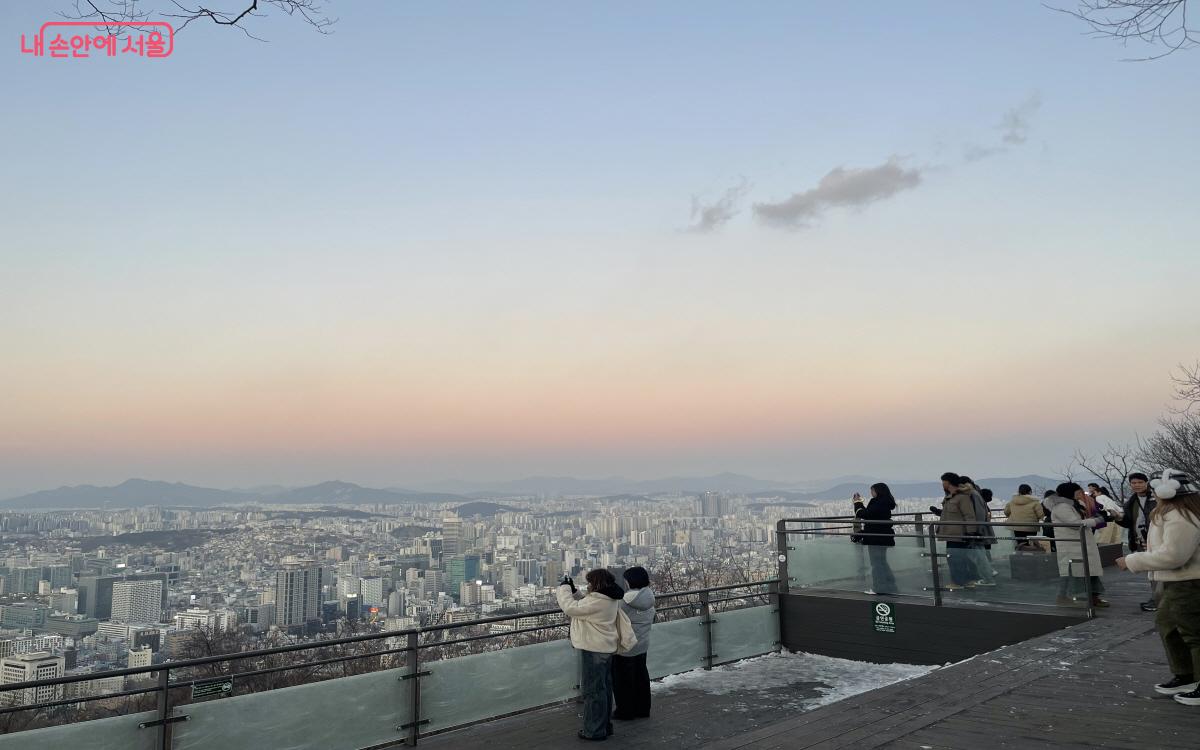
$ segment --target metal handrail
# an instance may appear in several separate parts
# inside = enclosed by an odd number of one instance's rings
[[[129,668],[0,685],[0,693],[11,691],[97,680],[115,677],[154,673],[274,655],[393,638],[510,621],[526,618],[562,614],[561,609],[540,610],[452,623],[376,633],[247,651],[163,663],[146,667]],[[739,584],[732,584],[654,595],[659,600],[693,596],[709,592],[762,587],[778,583],[778,578]],[[469,640],[480,640],[491,637],[506,637],[517,633],[507,632],[450,641],[438,641],[416,645],[418,650],[445,646]],[[345,655],[320,662],[329,663],[381,655],[385,652],[373,652],[366,654]],[[569,620],[528,629],[524,632],[568,625]],[[283,667],[276,671],[301,668],[311,663],[303,662]],[[37,708],[39,704],[18,707],[25,710]],[[412,650],[406,647],[388,653]],[[84,702],[83,696],[71,702]],[[677,607],[697,606],[693,603]],[[187,683],[177,683],[172,687],[177,687]],[[150,687],[149,692],[158,690]]]

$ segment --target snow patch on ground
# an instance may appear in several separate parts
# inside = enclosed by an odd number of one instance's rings
[[[666,693],[681,689],[695,690],[710,695],[748,694],[779,693],[792,688],[797,690],[795,704],[797,708],[809,709],[828,704],[865,692],[926,674],[938,668],[932,666],[900,664],[878,664],[848,660],[801,652],[764,655],[716,668],[708,672],[700,669],[667,677],[653,686],[654,693]],[[816,698],[804,695],[803,688],[816,693]]]

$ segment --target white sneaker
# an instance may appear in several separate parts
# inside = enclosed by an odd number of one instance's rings
[[[863,592],[864,594],[871,595],[876,595],[876,592],[872,590],[868,589]]]
[[[1200,706],[1200,688],[1189,692],[1174,695],[1174,699],[1175,701],[1184,705],[1195,706]]]

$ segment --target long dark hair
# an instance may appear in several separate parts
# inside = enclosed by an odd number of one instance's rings
[[[883,500],[890,511],[897,507],[896,501],[889,487],[886,483],[875,483],[869,488],[874,491],[876,499]]]

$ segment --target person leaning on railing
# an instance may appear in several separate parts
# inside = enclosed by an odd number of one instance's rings
[[[637,642],[629,651],[615,653],[612,662],[612,681],[615,706],[612,718],[619,720],[629,720],[649,717],[651,705],[650,678],[647,667],[647,660],[651,629],[655,616],[655,596],[650,587],[649,573],[643,567],[637,566],[624,570],[623,577],[629,588],[625,593],[619,606],[622,612],[629,618]]]
[[[581,652],[582,668],[581,690],[584,706],[583,729],[577,733],[582,740],[603,741],[614,732],[610,719],[612,711],[612,685],[611,664],[614,653],[627,651],[637,644],[629,618],[618,608],[624,592],[609,571],[601,568],[590,571],[586,576],[588,592],[578,592],[571,577],[565,577],[556,591],[557,602],[570,621],[570,638],[572,646]]]
[[[1151,512],[1146,537],[1147,551],[1135,552],[1117,560],[1118,567],[1137,572],[1148,572],[1151,580],[1161,585],[1162,593],[1156,616],[1156,624],[1174,678],[1155,686],[1157,693],[1174,696],[1174,700],[1185,705],[1200,706],[1200,483],[1182,472],[1167,469],[1152,484],[1158,503]]]

